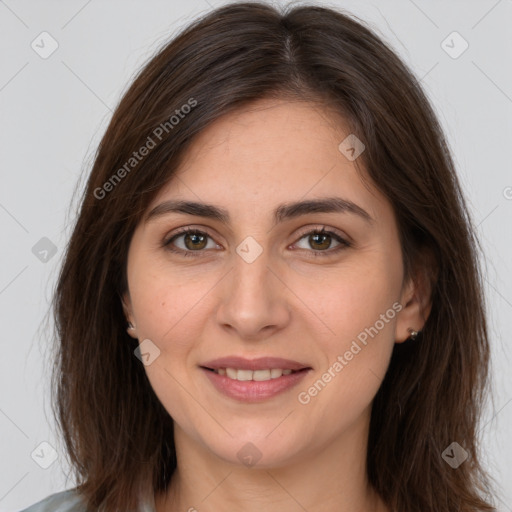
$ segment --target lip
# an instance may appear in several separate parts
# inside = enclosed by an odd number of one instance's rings
[[[312,368],[305,368],[294,373],[265,381],[238,381],[225,376],[220,375],[215,372],[204,367],[199,368],[206,376],[217,390],[224,395],[241,402],[250,403],[261,402],[281,394],[295,386],[309,374]],[[289,365],[293,362],[288,361]],[[269,369],[269,366],[264,367]],[[239,366],[238,368],[243,369]]]
[[[242,369],[249,370],[280,369],[300,370],[308,368],[312,368],[308,364],[286,359],[274,357],[264,357],[253,359],[248,359],[236,356],[229,356],[209,361],[200,365],[203,367],[212,369],[227,368]]]

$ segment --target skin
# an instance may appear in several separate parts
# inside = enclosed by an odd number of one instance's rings
[[[178,466],[169,493],[155,496],[157,511],[217,510],[271,511],[383,511],[388,510],[368,485],[365,469],[367,439],[372,401],[386,372],[393,346],[409,338],[408,327],[420,331],[430,310],[428,292],[422,282],[404,281],[402,256],[395,216],[390,204],[376,188],[365,186],[354,165],[337,147],[350,132],[321,107],[312,103],[261,99],[250,107],[225,115],[197,136],[178,172],[160,192],[148,209],[172,198],[212,203],[228,210],[232,223],[172,212],[138,225],[131,242],[127,264],[129,292],[123,297],[127,319],[136,326],[128,332],[141,341],[149,338],[161,353],[145,370],[156,394],[174,421]],[[269,355],[307,363],[313,369],[297,387],[259,403],[244,403],[225,396],[215,389],[198,366],[211,359],[230,355],[254,358]],[[279,204],[336,195],[357,203],[374,219],[373,225],[352,213],[310,213],[272,226],[274,208]],[[308,390],[349,347],[359,333],[376,322],[396,301],[403,307],[348,363],[307,405],[298,402],[298,393]],[[170,252],[161,244],[186,225],[208,233],[208,237],[191,258]],[[235,251],[248,235],[256,239],[263,252],[250,264]],[[261,452],[261,459],[252,468],[242,464],[236,453],[250,441]],[[340,244],[334,237],[315,241],[307,233],[324,227],[354,244],[335,253]],[[183,235],[174,240],[174,247],[192,253],[190,237]],[[313,253],[323,251],[331,255],[314,257]]]

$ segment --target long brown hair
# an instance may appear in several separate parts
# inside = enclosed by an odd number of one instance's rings
[[[282,11],[263,3],[237,3],[219,8],[197,20],[164,46],[138,74],[118,105],[96,153],[54,295],[57,358],[52,377],[54,409],[79,489],[92,510],[123,511],[136,509],[147,492],[159,492],[169,487],[176,464],[172,419],[157,398],[134,351],[138,344],[128,336],[120,297],[126,290],[126,260],[132,233],[157,192],[170,180],[194,137],[222,115],[265,97],[315,101],[338,113],[366,145],[359,162],[396,211],[406,279],[419,267],[427,274],[432,290],[432,310],[417,341],[395,345],[387,374],[373,402],[366,469],[370,483],[393,511],[492,511],[490,479],[480,467],[477,443],[477,425],[487,391],[489,349],[481,272],[478,266],[479,246],[444,135],[418,81],[392,50],[358,19],[341,12],[317,6],[286,7]],[[454,441],[468,453],[468,459],[454,470],[441,455]]]

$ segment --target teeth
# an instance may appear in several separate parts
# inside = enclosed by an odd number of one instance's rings
[[[279,369],[272,369],[271,368],[270,373],[271,378],[277,378],[279,377],[283,374],[283,370]]]
[[[235,378],[238,380],[243,381],[247,381],[252,380],[253,375],[253,371],[249,370],[235,370],[229,369],[236,373],[236,377],[232,377],[230,376],[234,374],[233,373],[229,373],[227,374],[231,377],[229,378]]]
[[[283,375],[288,375],[292,373],[292,370],[288,369],[270,369],[251,371],[253,370],[226,368],[220,368],[214,371],[222,376],[226,376],[231,379],[242,381],[248,381],[252,380],[257,381],[265,381],[281,377]]]
[[[255,381],[263,381],[270,380],[271,378],[271,370],[259,370],[252,372],[253,374],[252,379]]]
[[[226,372],[227,376],[228,377],[232,379],[237,379],[237,374],[238,374],[237,370],[230,368],[226,368]]]

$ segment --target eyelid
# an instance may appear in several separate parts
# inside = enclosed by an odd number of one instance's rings
[[[349,236],[337,229],[324,224],[318,224],[313,227],[309,226],[303,229],[301,229],[297,235],[299,239],[310,233],[315,232],[320,232],[324,231],[327,234],[333,234],[343,239],[348,243],[353,243]]]
[[[308,226],[301,229],[295,236],[296,240],[291,244],[294,245],[307,235],[324,233],[335,239],[339,245],[333,248],[322,251],[316,251],[312,249],[298,249],[300,250],[312,253],[316,256],[323,255],[327,256],[332,255],[345,248],[349,248],[353,246],[353,240],[342,232],[337,229],[321,224],[314,226]],[[162,247],[172,252],[187,256],[192,255],[200,256],[201,253],[208,252],[204,249],[195,251],[191,250],[184,250],[180,248],[171,248],[171,242],[180,236],[189,233],[198,233],[203,234],[212,240],[215,244],[220,245],[210,233],[207,228],[202,226],[198,227],[193,225],[189,225],[181,228],[177,228],[172,234],[165,237],[162,243]]]
[[[308,258],[314,258],[312,259],[323,258],[327,259],[338,256],[341,251],[352,248],[354,244],[350,237],[340,233],[336,228],[332,228],[322,225],[321,229],[317,227],[314,228],[310,227],[305,229],[301,234],[297,235],[298,239],[291,245],[295,245],[308,235],[321,234],[325,234],[338,243],[335,247],[324,250],[305,249],[299,248],[297,250],[305,251]]]
[[[168,248],[172,241],[182,235],[189,233],[198,233],[206,235],[210,239],[216,244],[220,245],[210,233],[209,234],[208,228],[202,226],[200,227],[193,226],[188,225],[177,229],[170,234],[165,236],[161,244],[163,248]],[[203,252],[205,251],[184,251],[178,248],[175,252],[190,252],[188,253],[197,252]]]

